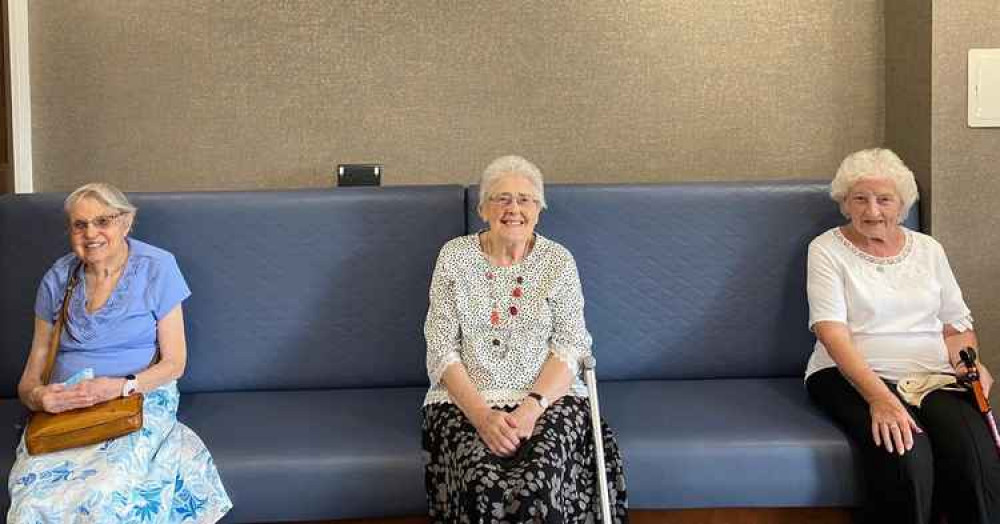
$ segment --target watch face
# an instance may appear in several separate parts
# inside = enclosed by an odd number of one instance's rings
[[[130,375],[126,377],[126,381],[124,385],[123,384],[122,396],[125,397],[129,396],[137,390],[137,383],[134,375]]]

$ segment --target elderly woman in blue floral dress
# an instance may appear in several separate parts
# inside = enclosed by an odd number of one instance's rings
[[[490,225],[487,230],[450,240],[441,250],[433,276],[426,324],[427,366],[431,384],[423,408],[423,446],[429,457],[425,477],[430,516],[433,522],[595,522],[600,520],[598,485],[594,457],[594,440],[589,430],[587,391],[577,375],[580,358],[591,352],[591,337],[585,326],[583,297],[575,260],[566,248],[534,232],[541,211],[545,206],[542,177],[537,167],[521,157],[507,156],[493,161],[480,179],[480,216]],[[614,521],[628,521],[622,460],[616,442],[606,424],[602,427]]]
[[[144,425],[139,431],[97,444],[40,455],[28,455],[22,439],[8,483],[11,499],[7,522],[28,523],[169,523],[180,522],[211,523],[220,520],[232,506],[209,452],[198,436],[176,419],[179,396],[176,382],[185,369],[186,355],[182,302],[191,294],[172,254],[128,236],[137,211],[120,191],[108,184],[88,184],[76,190],[65,201],[72,252],[58,259],[43,277],[36,297],[33,343],[18,389],[20,399],[30,410],[57,413],[89,406],[121,396],[144,392]],[[69,301],[66,324],[61,336],[50,382],[44,385],[42,377],[49,345],[69,278],[74,270],[79,283]]]

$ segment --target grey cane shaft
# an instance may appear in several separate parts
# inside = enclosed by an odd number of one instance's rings
[[[995,445],[1000,453],[1000,432],[998,432],[997,424],[993,415],[992,409],[984,414],[987,421],[991,431]]]
[[[600,498],[603,523],[608,524],[612,523],[611,516],[608,484],[605,464],[604,449],[599,410],[596,380],[594,368],[595,363],[593,357],[584,358],[584,377],[588,390],[592,429],[595,447],[597,474],[599,485]]]

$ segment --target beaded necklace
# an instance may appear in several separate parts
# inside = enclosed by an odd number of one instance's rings
[[[501,297],[508,294],[499,289],[499,279],[492,269],[486,269],[485,277],[489,283],[491,302],[490,323],[495,329],[505,325],[505,340],[509,343],[513,328],[513,321],[520,311],[520,300],[524,294],[523,286],[526,280],[522,275],[516,275],[514,279],[515,285],[508,293],[511,298],[510,305],[505,310],[501,308]],[[526,250],[525,257],[533,249],[536,239],[533,235]],[[480,244],[489,263],[490,255],[487,244]],[[492,345],[498,349],[502,341],[498,338],[493,338]],[[504,348],[503,355],[506,356],[508,348]],[[503,312],[506,312],[506,319],[503,318]]]

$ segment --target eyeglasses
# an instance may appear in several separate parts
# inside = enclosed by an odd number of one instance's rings
[[[71,223],[71,230],[75,233],[83,233],[87,231],[90,225],[92,225],[99,230],[105,230],[112,226],[116,220],[128,212],[120,212],[115,214],[98,216],[90,220],[76,220]]]
[[[515,201],[519,207],[533,207],[539,204],[538,199],[531,195],[522,193],[515,194],[509,193],[501,193],[489,196],[489,201],[504,207],[510,207]]]

